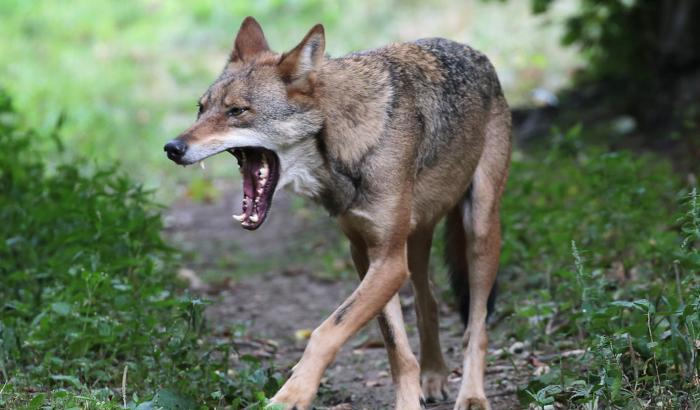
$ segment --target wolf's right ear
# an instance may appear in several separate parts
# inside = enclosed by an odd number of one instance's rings
[[[249,59],[255,55],[270,50],[261,27],[257,21],[252,17],[248,16],[243,21],[236,37],[234,44],[234,48],[230,56],[229,62],[244,61]]]
[[[324,27],[320,24],[316,24],[309,32],[301,42],[293,49],[282,56],[278,64],[278,68],[283,80],[289,84],[300,86],[308,85],[311,75],[323,59],[325,48],[325,38]]]

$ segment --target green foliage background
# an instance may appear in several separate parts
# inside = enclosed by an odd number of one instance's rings
[[[499,71],[512,101],[527,101],[531,87],[539,86],[556,87],[566,83],[567,71],[578,62],[574,50],[564,50],[557,44],[561,29],[557,24],[542,26],[543,18],[530,16],[528,4],[516,2],[507,5],[441,0],[427,3],[392,0],[363,0],[348,2],[338,0],[184,1],[142,0],[115,1],[103,0],[37,1],[5,0],[0,3],[0,37],[4,39],[0,52],[0,84],[10,91],[24,120],[39,130],[49,131],[61,120],[68,156],[76,154],[87,156],[97,163],[119,161],[129,173],[148,187],[161,187],[156,194],[167,201],[182,189],[181,183],[202,178],[186,169],[170,167],[162,154],[162,145],[187,127],[195,116],[197,99],[221,70],[240,22],[246,15],[253,15],[261,22],[271,47],[278,51],[292,49],[314,23],[322,22],[326,25],[327,51],[333,57],[355,50],[377,47],[390,42],[440,35],[463,41],[488,51]],[[211,175],[231,175],[229,162],[214,158],[208,164]],[[509,15],[522,16],[514,20]]]
[[[602,8],[614,15],[629,1],[613,1],[598,9],[593,2],[537,1],[534,6],[551,13],[537,18],[526,14],[530,2],[400,2],[392,0],[348,2],[315,0],[242,2],[190,1],[35,1],[7,0],[1,2],[0,82],[16,100],[0,93],[0,280],[0,408],[119,408],[125,398],[129,408],[176,407],[261,407],[281,382],[281,375],[268,365],[235,353],[238,331],[220,341],[203,322],[202,313],[206,302],[188,295],[172,279],[181,254],[162,242],[160,208],[142,185],[155,186],[164,200],[180,195],[185,186],[208,197],[212,178],[230,174],[228,161],[205,178],[190,180],[192,172],[176,170],[162,158],[161,144],[187,125],[194,114],[194,101],[219,71],[241,18],[254,14],[262,23],[274,49],[291,48],[316,21],[325,22],[331,55],[427,35],[442,35],[470,43],[486,51],[494,61],[512,102],[525,102],[532,87],[561,87],[582,58],[556,46],[562,34],[567,42],[584,46],[584,59],[603,70],[630,70],[623,64],[603,64],[609,58],[625,57],[594,42],[618,28],[603,24]],[[588,128],[554,129],[543,150],[516,151],[502,211],[504,232],[502,294],[498,314],[508,326],[499,332],[505,340],[518,340],[555,355],[549,372],[520,387],[521,403],[542,408],[556,402],[587,408],[681,407],[699,405],[698,353],[700,209],[693,181],[683,182],[668,161],[656,155],[609,150],[592,145]],[[330,266],[347,255],[341,242],[315,258]],[[122,398],[121,381],[128,367],[128,395]],[[576,347],[585,353],[574,357],[555,356]],[[444,244],[436,240],[435,254]],[[573,15],[566,29],[561,24]]]

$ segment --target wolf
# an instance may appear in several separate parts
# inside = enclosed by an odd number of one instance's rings
[[[483,385],[487,344],[486,320],[498,267],[500,248],[499,204],[508,172],[511,149],[511,116],[494,68],[485,55],[466,45],[440,38],[423,39],[332,58],[326,55],[324,27],[316,24],[296,47],[282,54],[270,50],[260,25],[249,16],[241,24],[223,72],[199,99],[197,119],[192,126],[164,146],[167,156],[179,165],[191,165],[217,153],[228,152],[236,158],[242,175],[244,195],[240,213],[232,216],[246,230],[255,230],[265,222],[275,190],[286,187],[325,206],[349,240],[352,259],[361,280],[356,289],[312,333],[302,357],[271,402],[289,410],[310,408],[323,374],[345,342],[373,318],[377,318],[387,350],[396,394],[395,407],[400,410],[421,409],[427,401],[447,400],[447,366],[440,347],[437,304],[428,273],[428,261],[435,225],[445,218],[446,254],[452,284],[466,328],[463,340],[463,374],[454,409],[490,409]],[[406,335],[398,291],[409,277],[414,291],[420,341],[420,362],[415,358]]]

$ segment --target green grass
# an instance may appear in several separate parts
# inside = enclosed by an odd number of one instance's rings
[[[190,408],[227,402],[235,408],[254,406],[277,389],[280,375],[253,359],[236,355],[236,339],[216,341],[203,323],[203,312],[206,302],[183,292],[176,283],[173,271],[176,254],[161,238],[160,208],[153,203],[151,194],[115,168],[88,167],[77,158],[70,163],[52,161],[54,170],[47,170],[45,158],[34,145],[41,133],[23,127],[6,94],[0,92],[0,143],[5,148],[0,155],[0,256],[0,302],[0,408],[119,408],[118,403],[127,403],[131,408],[151,405],[173,408],[172,402]],[[231,357],[236,357],[236,369],[231,368]]]
[[[622,151],[610,152],[586,146],[581,127],[576,127],[565,133],[556,133],[550,149],[535,156],[515,156],[502,208],[504,236],[501,280],[503,297],[500,312],[509,329],[504,336],[527,342],[535,350],[553,354],[549,372],[530,381],[520,392],[521,402],[541,407],[558,403],[577,408],[645,408],[652,405],[663,408],[693,408],[700,405],[698,343],[700,332],[700,228],[700,214],[696,188],[683,186],[668,162],[659,157]],[[584,355],[556,359],[557,354],[572,349],[584,349]]]

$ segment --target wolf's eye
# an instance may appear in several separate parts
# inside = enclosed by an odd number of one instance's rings
[[[232,107],[227,113],[227,115],[231,117],[235,117],[239,116],[248,110],[248,108],[244,107]]]
[[[197,118],[199,118],[202,114],[204,110],[203,105],[201,103],[197,103]]]

